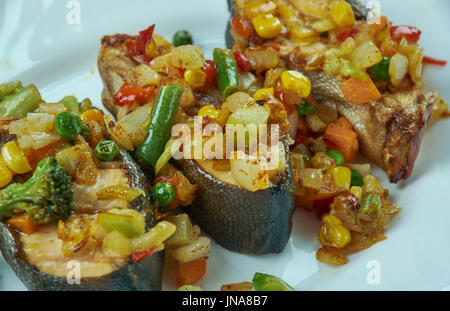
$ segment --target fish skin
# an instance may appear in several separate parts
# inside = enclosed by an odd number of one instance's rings
[[[408,91],[397,91],[393,93],[384,93],[382,99],[362,105],[352,104],[346,101],[339,87],[338,81],[332,76],[326,75],[322,70],[306,70],[295,63],[295,57],[289,57],[294,54],[282,55],[290,70],[296,70],[302,72],[310,78],[312,86],[312,95],[316,100],[330,101],[335,104],[339,113],[347,118],[353,126],[358,135],[361,153],[371,161],[379,166],[386,172],[391,183],[395,183],[407,179],[411,176],[419,150],[424,131],[429,122],[431,111],[440,96],[435,92],[423,93],[420,89],[414,88]],[[364,4],[357,0],[345,0],[352,6],[356,18],[365,21],[368,11]],[[230,11],[234,16],[243,10],[238,7],[246,0],[229,1]],[[234,41],[229,33],[227,33],[227,45],[230,49]]]
[[[200,168],[195,161],[187,160],[182,160],[175,163],[191,183],[199,185],[196,199],[192,205],[186,209],[203,230],[210,234],[219,244],[230,250],[246,254],[256,255],[281,252],[285,247],[290,236],[292,225],[292,216],[295,209],[292,175],[289,163],[285,172],[280,175],[281,182],[266,189],[254,193],[240,187],[221,182]],[[102,97],[103,104],[114,116],[118,113],[112,102],[113,96],[124,82],[129,81],[130,69],[139,64],[136,60],[129,58],[121,45],[123,40],[122,34],[113,36],[105,36],[102,40],[102,47],[99,53],[98,66],[104,85]],[[288,158],[288,152],[284,153]]]
[[[4,258],[24,285],[30,290],[37,291],[160,291],[162,287],[163,252],[159,252],[152,255],[137,263],[131,264],[126,264],[118,269],[109,274],[99,277],[94,277],[81,279],[81,284],[69,284],[65,278],[44,273],[40,271],[26,261],[25,255],[22,251],[20,238],[20,234],[5,223],[0,220],[0,249]],[[133,161],[127,152],[120,150],[118,158],[121,162],[121,168],[126,169],[131,182],[131,186],[149,190],[149,185],[146,178],[140,169]],[[156,224],[156,219],[154,213],[154,208],[148,196],[146,197],[141,196],[129,204],[131,208],[140,211],[146,212],[146,228],[149,229]]]

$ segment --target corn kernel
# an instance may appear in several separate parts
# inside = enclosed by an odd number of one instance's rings
[[[284,71],[281,76],[282,83],[283,87],[296,93],[301,97],[308,97],[311,92],[311,83],[308,77],[299,72],[295,71]]]
[[[261,89],[257,91],[256,91],[253,97],[254,99],[258,101],[259,100],[263,100],[274,96],[274,89],[272,88],[263,88],[265,89]]]
[[[353,26],[355,22],[355,18],[351,5],[347,3],[348,2],[342,0],[338,2],[333,6],[331,11],[331,15],[335,23],[340,27],[346,28],[351,27]]]
[[[365,175],[363,179],[364,184],[362,188],[363,192],[366,193],[373,193],[381,195],[385,194],[384,193],[384,189],[383,187],[376,177],[372,175]]]
[[[222,126],[224,126],[226,124],[229,117],[231,115],[231,111],[230,111],[227,109],[221,109],[219,112],[218,116],[216,118],[217,123]]]
[[[339,224],[329,223],[325,223],[321,228],[318,235],[319,242],[323,245],[332,247],[341,248],[345,247],[349,243],[351,239],[351,234],[349,230],[345,227]]]
[[[276,14],[277,10],[277,7],[275,3],[271,1],[263,0],[247,0],[245,3],[244,7],[244,11],[246,16],[251,19],[259,15],[266,14]]]
[[[1,153],[5,163],[11,171],[17,174],[23,174],[28,172],[32,170],[27,158],[17,145],[15,141],[11,141],[3,146]]]
[[[348,190],[350,189],[351,181],[351,171],[348,167],[338,166],[340,167],[335,167],[330,170],[331,174],[332,175],[336,185],[343,188]]]
[[[81,119],[85,122],[94,121],[102,125],[103,125],[104,121],[103,118],[103,113],[101,110],[97,109],[90,109],[81,114]]]
[[[289,20],[289,19],[297,17],[297,14],[295,10],[291,5],[283,3],[280,3],[278,6],[278,11],[281,18],[285,20]]]
[[[354,195],[358,197],[359,202],[361,202],[362,196],[362,188],[359,186],[353,186],[350,188],[350,192],[354,194]]]
[[[201,69],[191,69],[185,71],[184,76],[185,81],[192,87],[201,87],[205,84],[206,78],[206,73]]]
[[[199,110],[198,115],[199,116],[207,116],[211,118],[211,119],[215,119],[219,117],[220,112],[212,106],[210,105],[206,105],[208,106],[204,106]]]
[[[311,29],[305,27],[299,26],[294,26],[289,28],[289,30],[294,40],[299,43],[310,43],[316,40],[318,36],[316,32]]]
[[[10,184],[13,178],[13,174],[4,161],[0,157],[0,189]]]
[[[259,36],[263,38],[272,38],[278,35],[282,30],[282,25],[278,18],[274,17],[271,13],[266,15],[259,15],[253,18],[252,21],[254,27]]]
[[[332,224],[340,225],[342,223],[340,219],[335,216],[329,215],[331,214],[327,214],[322,217],[322,221],[325,223]]]

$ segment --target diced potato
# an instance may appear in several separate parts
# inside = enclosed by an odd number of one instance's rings
[[[361,69],[368,68],[380,62],[383,57],[380,51],[376,45],[371,41],[369,41],[355,48],[351,55],[351,62],[357,67]]]
[[[312,28],[317,32],[321,33],[323,32],[327,32],[335,29],[336,27],[334,23],[331,20],[327,19],[323,19],[317,21],[312,24]]]
[[[322,170],[318,169],[307,168],[300,170],[298,173],[302,181],[302,185],[307,188],[314,189],[318,189],[322,186],[323,180],[323,174]]]
[[[200,48],[189,45],[181,46],[173,50],[173,56],[171,60],[173,66],[177,68],[186,69],[199,69],[205,65],[205,61],[203,56],[203,52]]]
[[[279,55],[277,51],[270,47],[263,46],[259,47],[254,47],[248,48],[244,51],[244,55],[249,59],[251,66],[252,70],[264,70],[276,67],[279,62]]]
[[[311,114],[306,117],[306,120],[313,132],[323,132],[327,128],[327,124],[323,122],[319,116],[315,114]]]
[[[328,247],[322,247],[317,251],[316,255],[316,259],[322,262],[330,264],[343,265],[347,263],[348,261],[346,257],[342,252],[337,249]]]
[[[142,87],[145,86],[153,84],[158,85],[159,85],[160,81],[160,77],[158,73],[153,69],[149,66],[145,64],[141,64],[133,68],[132,76],[134,79],[135,84]]]
[[[252,102],[254,102],[254,100],[251,96],[244,92],[236,92],[226,98],[225,102],[222,104],[221,108],[223,109],[227,109],[232,112],[234,112],[240,108],[244,107],[248,104]]]
[[[197,238],[197,240],[192,244],[180,247],[171,251],[171,253],[175,259],[179,262],[184,263],[191,262],[198,259],[206,257],[210,253],[211,243],[210,238],[201,236]]]
[[[103,240],[103,245],[108,248],[121,255],[130,255],[132,252],[130,241],[130,239],[128,238],[123,234],[116,230],[113,231],[107,234]]]
[[[357,164],[347,163],[346,166],[350,168],[350,169],[359,173],[364,177],[364,176],[369,175],[373,172],[371,170],[371,165],[367,163],[368,164]]]
[[[250,160],[247,155],[246,158],[240,159],[230,159],[231,172],[234,179],[240,186],[248,190],[253,192],[264,189],[268,188],[270,184],[268,171],[264,167],[261,163],[260,159]]]
[[[270,114],[270,110],[268,108],[255,104],[254,105],[248,106],[244,108],[240,108],[233,112],[228,119],[227,124],[241,124],[246,125],[253,124],[257,125],[262,124],[267,124],[268,119]]]
[[[389,70],[389,74],[391,78],[391,81],[394,86],[399,86],[408,71],[409,65],[409,61],[407,57],[399,53],[397,53],[391,58],[390,63]]]

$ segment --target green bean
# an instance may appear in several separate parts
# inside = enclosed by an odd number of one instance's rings
[[[13,94],[17,92],[21,89],[22,89],[22,83],[19,81],[13,81],[15,82],[3,83],[5,84],[0,84],[0,100],[1,102],[4,98],[5,97]]]
[[[73,96],[67,96],[65,97],[58,102],[62,104],[67,108],[67,109],[77,114],[79,114],[79,104],[77,98]]]
[[[172,126],[179,108],[181,97],[184,89],[178,86],[170,85],[161,88],[158,98],[152,110],[148,131],[148,135],[143,144],[137,147],[135,154],[140,161],[146,166],[154,168],[159,158],[163,152],[166,144],[170,137]]]
[[[237,65],[234,56],[230,50],[216,48],[214,51],[213,56],[217,72],[216,76],[219,89],[221,93],[225,98],[234,93],[238,91],[240,87],[239,85]]]

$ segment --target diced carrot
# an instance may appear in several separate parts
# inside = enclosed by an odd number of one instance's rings
[[[339,126],[335,124],[329,124],[323,136],[327,144],[329,149],[335,149],[341,152],[348,163],[353,163],[356,159],[358,153],[359,147],[357,136],[356,132]]]
[[[348,121],[348,119],[344,117],[340,117],[335,123],[339,126],[346,129],[352,130],[353,128],[352,124]]]
[[[368,79],[367,81],[363,81],[357,78],[352,77],[340,84],[339,86],[342,92],[345,97],[350,103],[357,104],[363,104],[367,103],[371,100],[377,100],[381,98],[381,94],[374,83],[366,73]]]
[[[23,233],[28,234],[30,234],[36,231],[40,228],[40,225],[35,223],[25,214],[10,218],[7,222],[9,225]]]
[[[190,285],[194,284],[200,280],[201,280],[204,275],[206,271],[206,258],[201,258],[190,262],[184,263],[179,262],[178,267],[178,275],[177,286],[179,287],[185,285]]]

